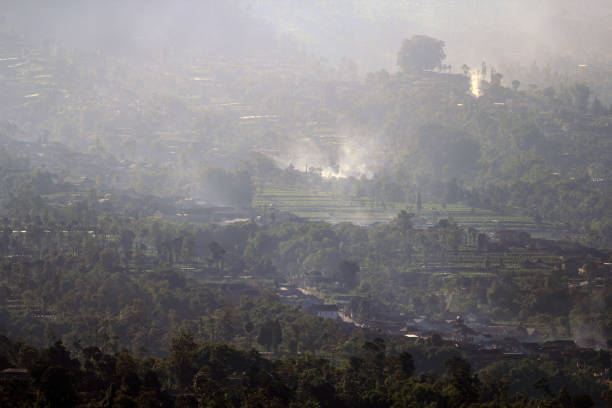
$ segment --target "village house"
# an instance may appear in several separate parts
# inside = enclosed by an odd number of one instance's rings
[[[304,287],[309,288],[318,288],[321,284],[326,283],[328,284],[333,283],[333,279],[326,277],[319,271],[314,270],[309,272],[304,275]]]
[[[334,304],[314,304],[304,309],[306,313],[315,315],[319,317],[325,318],[338,319],[339,317],[338,313],[339,311],[338,306]]]

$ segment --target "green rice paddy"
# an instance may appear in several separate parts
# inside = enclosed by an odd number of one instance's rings
[[[368,225],[380,222],[387,222],[392,219],[402,210],[418,214],[417,224],[423,226],[433,225],[441,219],[450,219],[466,227],[474,227],[484,231],[494,231],[502,229],[509,229],[525,231],[530,233],[534,236],[559,238],[565,232],[552,224],[544,224],[536,225],[535,221],[527,216],[519,214],[500,214],[489,210],[474,208],[461,204],[449,204],[445,206],[437,203],[424,203],[419,213],[413,203],[387,203],[383,205],[369,198],[349,196],[338,192],[293,189],[273,187],[266,187],[257,193],[254,199],[254,206],[261,210],[271,208],[292,213],[298,216],[311,220],[318,220],[332,223],[347,222],[362,225]]]

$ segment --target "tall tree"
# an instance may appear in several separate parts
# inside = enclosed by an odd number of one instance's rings
[[[343,285],[348,288],[352,288],[356,286],[358,282],[358,273],[360,268],[358,263],[354,261],[350,260],[342,260],[339,265],[339,277]]]
[[[208,247],[210,252],[210,259],[219,269],[223,269],[223,265],[224,257],[227,251],[219,245],[216,241],[211,241]]]
[[[272,349],[276,349],[280,344],[282,340],[282,329],[278,320],[267,320],[261,328],[257,337],[257,342],[268,350]]]
[[[433,69],[441,66],[441,63],[445,58],[444,48],[445,44],[443,41],[424,35],[416,35],[409,39],[405,39],[402,43],[401,49],[398,53],[397,64],[403,71],[420,71]]]

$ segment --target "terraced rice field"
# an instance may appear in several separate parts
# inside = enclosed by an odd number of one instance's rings
[[[270,189],[256,195],[254,205],[259,208],[272,207],[282,211],[287,211],[302,217],[314,220],[321,220],[336,223],[346,221],[364,225],[380,222],[385,222],[393,218],[405,206],[395,205],[384,208],[380,206],[375,206],[372,200],[363,198],[353,198],[330,192],[305,191],[278,189]]]
[[[346,222],[362,225],[369,225],[379,222],[386,222],[394,218],[398,212],[404,209],[410,212],[417,213],[414,203],[388,203],[384,205],[375,202],[370,198],[349,196],[336,192],[274,188],[267,188],[255,195],[254,206],[262,210],[271,207],[282,211],[286,211],[311,220],[319,220],[333,223]],[[445,207],[439,204],[424,203],[417,219],[417,224],[423,227],[435,224],[441,219],[452,219],[456,222],[467,227],[474,227],[484,231],[494,231],[502,229],[511,229],[525,231],[539,237],[561,237],[566,232],[554,225],[546,224],[537,225],[530,217],[518,214],[501,214],[488,210],[476,209],[460,204],[450,204]]]

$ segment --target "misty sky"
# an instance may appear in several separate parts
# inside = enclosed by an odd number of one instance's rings
[[[69,46],[130,54],[134,48],[155,53],[162,47],[179,48],[197,48],[209,53],[221,53],[238,56],[255,52],[264,52],[291,44],[314,56],[324,58],[334,66],[345,56],[357,62],[360,73],[382,69],[394,70],[396,54],[402,39],[417,34],[426,34],[446,41],[448,62],[457,68],[464,63],[473,65],[485,60],[495,64],[506,62],[530,64],[534,61],[543,62],[556,55],[587,59],[611,56],[610,41],[612,34],[612,2],[604,0],[581,2],[566,0],[506,0],[485,2],[473,0],[424,0],[382,1],[356,0],[275,1],[271,0],[203,1],[187,0],[163,1],[23,0],[2,0],[3,28],[9,27],[31,39],[56,41]]]

